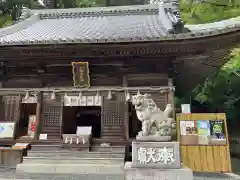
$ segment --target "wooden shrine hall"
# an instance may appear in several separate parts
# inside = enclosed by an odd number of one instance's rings
[[[214,23],[195,25],[185,25],[182,21],[179,7],[177,1],[169,1],[169,3],[127,6],[75,9],[58,9],[32,10],[24,8],[18,23],[0,30],[0,60],[1,84],[0,93],[2,101],[0,115],[2,124],[12,122],[15,128],[12,139],[20,141],[26,139],[36,142],[62,142],[64,134],[76,134],[77,127],[91,127],[93,141],[104,143],[118,143],[127,142],[135,138],[141,125],[136,116],[134,109],[129,101],[129,96],[138,93],[150,93],[160,109],[164,109],[167,103],[173,103],[175,89],[178,94],[185,95],[210,75],[216,73],[221,66],[226,62],[231,49],[240,43],[240,24],[239,17]],[[0,139],[10,137],[5,134]]]

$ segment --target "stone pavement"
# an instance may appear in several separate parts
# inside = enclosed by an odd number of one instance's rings
[[[18,180],[16,179],[35,180],[124,180],[122,175],[98,175],[94,174],[82,175],[69,175],[63,174],[65,175],[58,174],[60,175],[53,174],[55,175],[43,174],[32,174],[16,175],[15,173],[15,169],[12,169],[0,168],[0,180],[4,180],[2,179],[8,180],[13,179]],[[240,180],[240,176],[234,177],[225,174],[209,173],[194,173],[194,180]],[[159,179],[153,179],[156,180],[162,180],[160,176]],[[181,180],[181,179],[182,178],[178,179]]]

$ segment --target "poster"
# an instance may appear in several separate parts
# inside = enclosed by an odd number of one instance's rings
[[[197,135],[197,128],[194,121],[186,121],[186,135]]]
[[[186,135],[186,121],[180,121],[180,134],[182,135]]]
[[[13,138],[14,136],[15,123],[11,122],[3,122],[5,123],[0,123],[0,138]]]
[[[180,121],[180,126],[181,140],[181,144],[190,145],[194,145],[198,144],[198,139],[197,130],[196,126],[195,121]]]
[[[28,130],[28,134],[27,135],[32,138],[34,137],[34,134],[36,130],[36,115],[29,115],[29,119]]]
[[[210,128],[212,139],[226,139],[225,135],[224,122],[223,120],[213,120],[215,121],[211,121],[210,126],[211,124],[211,130]]]
[[[209,120],[198,120],[197,123],[198,135],[203,136],[209,136],[210,134],[210,124]]]

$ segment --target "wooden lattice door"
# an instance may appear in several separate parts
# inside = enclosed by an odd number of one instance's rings
[[[41,133],[46,134],[47,134],[47,139],[61,139],[61,132],[62,114],[62,101],[60,96],[56,96],[56,98],[55,100],[51,100],[50,95],[47,94],[43,95],[43,105],[42,109],[41,128]]]
[[[20,115],[21,96],[4,96],[3,99],[4,104],[5,120],[8,121],[14,122],[18,122]]]
[[[102,114],[103,114],[102,120],[103,118],[102,129],[102,138],[113,139],[123,139],[124,135],[123,130],[123,121],[124,115],[122,112],[123,110],[121,104],[122,106],[122,98],[120,94],[115,94],[111,100],[105,99],[103,101],[103,110]]]

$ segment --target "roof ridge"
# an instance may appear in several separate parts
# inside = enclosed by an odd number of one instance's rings
[[[109,14],[107,15],[113,14],[113,15],[117,13],[131,13],[129,14],[135,13],[156,12],[158,11],[158,5],[156,4],[148,4],[146,5],[139,5],[121,6],[117,6],[103,7],[99,7],[81,8],[77,8],[59,9],[45,9],[31,10],[33,14],[38,14],[42,15],[46,14],[47,15],[56,14],[73,13],[92,14]]]

